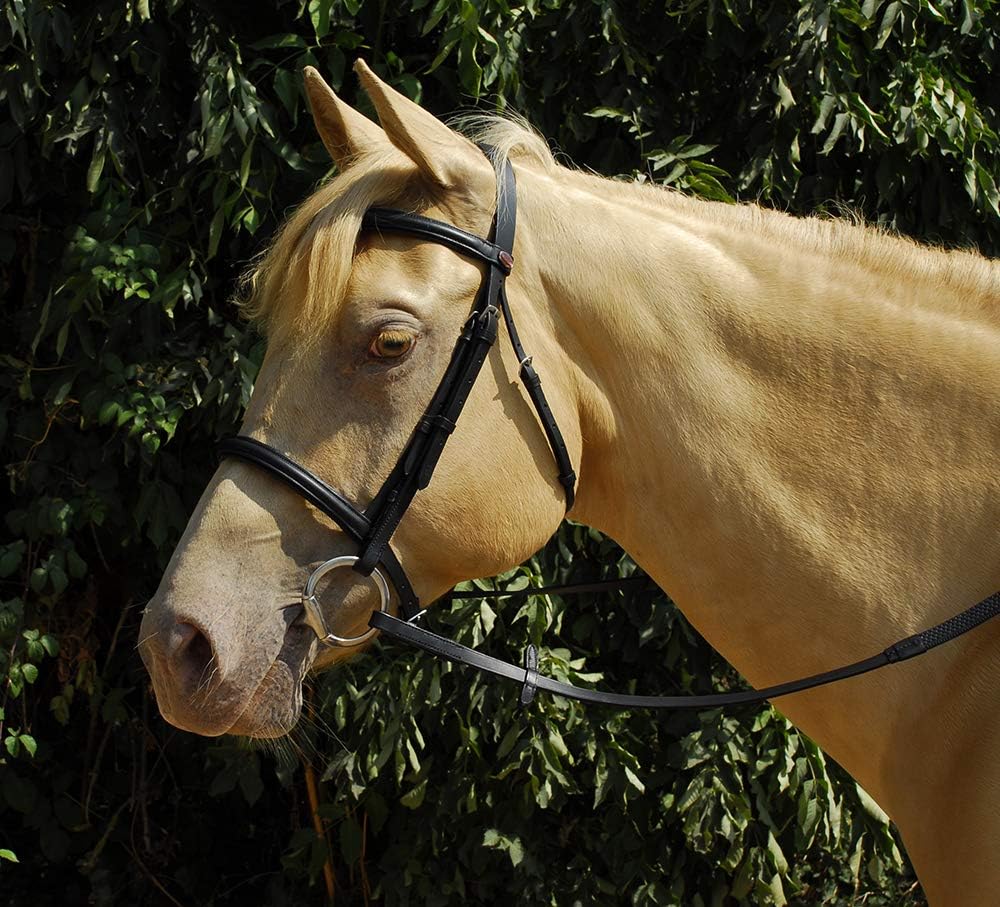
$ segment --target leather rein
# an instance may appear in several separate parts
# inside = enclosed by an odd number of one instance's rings
[[[303,620],[326,646],[357,646],[378,632],[437,656],[521,684],[521,702],[527,704],[539,690],[581,701],[622,708],[697,709],[753,704],[860,675],[922,654],[965,633],[1000,613],[1000,590],[945,622],[899,641],[871,657],[829,671],[758,690],[702,695],[658,696],[620,694],[579,687],[539,674],[536,647],[528,645],[522,667],[473,650],[417,625],[425,611],[389,542],[416,493],[427,486],[497,335],[501,315],[519,363],[519,374],[553,453],[568,512],[574,502],[576,477],[564,439],[548,404],[539,377],[520,340],[506,294],[505,281],[512,270],[516,211],[516,184],[511,164],[505,160],[497,182],[497,206],[490,239],[483,239],[444,222],[392,209],[372,208],[363,216],[362,231],[400,233],[440,244],[486,265],[484,278],[441,381],[401,455],[370,505],[362,511],[335,489],[284,454],[251,436],[237,436],[220,441],[219,456],[237,458],[263,469],[327,515],[358,547],[358,555],[337,556],[319,565],[308,578],[302,597]],[[346,566],[375,583],[381,606],[371,614],[368,631],[354,637],[340,637],[331,631],[316,595],[318,582],[327,572]],[[650,581],[645,576],[616,580],[529,588],[515,592],[451,592],[452,598],[522,597],[530,595],[607,591]],[[394,588],[401,618],[389,614],[390,584]],[[492,149],[482,148],[490,158]]]

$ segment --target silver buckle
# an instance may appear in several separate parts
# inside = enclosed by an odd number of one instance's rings
[[[313,631],[323,645],[335,647],[351,647],[361,644],[373,636],[377,631],[373,628],[355,637],[340,637],[330,631],[324,617],[322,609],[315,596],[316,585],[325,574],[337,568],[354,566],[360,558],[353,556],[339,556],[326,561],[318,566],[309,577],[302,594],[302,603],[304,610],[304,621]],[[381,596],[380,610],[385,613],[388,609],[390,595],[388,584],[380,571],[376,567],[368,577],[373,581]]]

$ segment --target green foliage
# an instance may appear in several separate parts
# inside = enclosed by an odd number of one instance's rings
[[[869,903],[905,903],[897,871],[901,861],[884,814],[810,742],[773,711],[660,715],[605,712],[549,696],[522,710],[508,688],[420,653],[391,648],[322,678],[314,702],[344,745],[327,766],[329,813],[342,832],[340,857],[348,867],[359,863],[362,850],[378,868],[373,896],[389,904],[495,903],[513,889],[530,904],[609,903],[659,904],[833,903],[850,897],[857,884],[870,888]],[[513,608],[475,599],[442,606],[428,619],[449,635],[497,656],[515,660],[526,645],[542,639],[541,668],[556,678],[586,685],[663,689],[663,675],[678,679],[681,692],[703,692],[710,679],[729,685],[738,679],[692,632],[658,593],[650,591],[571,604],[538,595]],[[520,589],[554,578],[630,575],[635,565],[609,542],[580,526],[566,526],[556,541],[529,563],[476,588]],[[357,845],[350,822],[364,830],[361,850]]]
[[[989,0],[846,0],[776,4],[747,0],[662,2],[453,0],[282,0],[252,9],[236,2],[7,0],[1,33],[0,222],[3,351],[0,355],[0,439],[9,485],[0,554],[0,868],[11,903],[243,903],[251,879],[259,902],[278,905],[310,899],[328,849],[311,829],[297,754],[280,747],[275,759],[233,743],[208,743],[174,732],[157,717],[134,649],[140,613],[213,466],[212,439],[233,430],[250,393],[263,348],[227,303],[238,272],[330,165],[307,116],[298,73],[311,63],[363,110],[348,64],[360,54],[397,87],[441,115],[471,104],[523,112],[577,164],[656,181],[718,199],[751,198],[802,213],[840,203],[907,234],[998,252],[997,7]],[[522,713],[509,693],[413,652],[374,653],[315,683],[313,713],[295,742],[324,775],[321,808],[345,902],[485,903],[516,889],[526,903],[726,904],[919,901],[884,815],[831,762],[773,711],[682,716],[610,715],[559,700],[541,700]],[[619,688],[701,690],[739,682],[659,597],[602,602],[529,599],[519,608],[476,601],[441,606],[434,619],[457,636],[514,659],[529,640],[542,648],[543,667],[557,676]],[[568,526],[537,559],[497,581],[505,587],[633,569],[619,551],[580,527]]]

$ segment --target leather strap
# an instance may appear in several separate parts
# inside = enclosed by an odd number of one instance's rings
[[[391,491],[374,515],[371,529],[364,540],[355,569],[367,576],[380,561],[389,541],[416,492],[428,484],[446,443],[483,365],[489,350],[495,342],[497,329],[497,309],[489,304],[484,311],[471,317],[457,349],[460,361],[436,411],[429,408],[386,483]]]
[[[522,599],[533,595],[554,594],[563,595],[567,594],[600,593],[615,590],[619,591],[632,587],[638,588],[642,587],[657,588],[652,580],[643,573],[623,578],[607,579],[575,583],[555,584],[538,587],[530,586],[516,590],[466,590],[460,591],[452,590],[446,594],[445,599],[459,600],[494,598]]]
[[[495,243],[488,241],[445,222],[393,209],[374,207],[365,212],[362,222],[362,230],[370,232],[387,232],[408,234],[446,246],[467,257],[477,259],[501,270],[506,274],[510,272],[509,256],[512,251],[512,242],[507,243],[497,234]]]
[[[567,513],[572,507],[575,499],[576,474],[564,439],[542,388],[541,380],[521,342],[506,294],[505,279],[513,267],[513,248],[516,225],[516,179],[510,163],[506,161],[498,177],[497,206],[491,233],[493,241],[488,241],[446,223],[422,216],[384,208],[371,208],[364,216],[362,224],[364,230],[404,233],[442,244],[465,256],[479,260],[489,265],[474,310],[480,310],[485,305],[498,306],[503,315],[506,327],[519,364],[519,375],[537,414],[558,467],[558,480],[564,489]],[[355,569],[367,575],[377,562],[377,550],[373,549],[363,553]],[[370,510],[378,510],[390,495],[393,484],[391,476]],[[444,389],[455,379],[447,373],[439,386]],[[483,152],[492,159],[492,149],[481,145]],[[400,519],[408,502],[401,509],[395,504]],[[436,409],[433,401],[426,411],[430,414]]]
[[[510,162],[505,162],[498,179],[497,205],[489,242],[449,224],[418,215],[382,208],[369,209],[363,220],[363,229],[403,233],[440,243],[464,255],[485,262],[488,267],[475,302],[472,315],[433,398],[399,460],[366,512],[372,525],[362,544],[354,569],[365,576],[375,568],[416,492],[428,485],[444,447],[455,426],[496,336],[495,313],[500,308],[520,364],[521,375],[556,460],[569,511],[574,501],[576,479],[566,445],[543,392],[540,381],[520,341],[505,292],[505,280],[513,266],[513,246],[516,224],[516,181]]]
[[[541,423],[558,468],[558,479],[564,490],[567,512],[572,509],[575,499],[575,487],[577,479],[566,444],[543,391],[540,378],[532,365],[532,359],[525,350],[521,342],[507,297],[505,284],[501,283],[499,291],[499,306],[502,313],[510,340],[519,364],[519,375]],[[499,177],[497,206],[494,229],[494,241],[503,248],[513,251],[515,228],[516,181],[513,170],[508,163]],[[492,149],[483,146],[484,153],[492,159]]]
[[[282,482],[329,517],[358,545],[371,529],[368,518],[330,486],[283,454],[266,444],[248,436],[237,436],[222,440],[218,447],[219,455],[234,457],[256,465]],[[392,549],[388,546],[384,551],[380,563],[395,589],[401,613],[408,619],[416,617],[421,611],[420,602],[406,574]]]
[[[975,628],[1000,614],[1000,591],[959,614],[933,627],[895,643],[878,654],[839,668],[757,690],[699,695],[650,696],[606,692],[578,687],[537,673],[537,654],[530,645],[527,650],[525,667],[520,667],[474,650],[383,612],[373,612],[368,625],[389,637],[409,644],[442,658],[521,684],[521,701],[531,702],[536,689],[580,701],[619,708],[682,709],[702,709],[755,704],[858,676],[888,665],[921,655]],[[525,590],[530,594],[541,594],[545,589]]]
[[[532,365],[532,357],[528,356],[520,340],[505,291],[500,294],[500,304],[511,343],[519,362],[519,375],[540,420],[559,470],[558,479],[564,490],[567,512],[572,509],[575,499],[575,488],[577,477],[572,465],[567,446],[543,391],[541,379]]]

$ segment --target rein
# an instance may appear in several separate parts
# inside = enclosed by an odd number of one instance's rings
[[[714,694],[661,696],[622,694],[583,688],[537,673],[538,656],[534,645],[527,646],[523,668],[489,656],[386,613],[374,612],[369,624],[385,634],[449,661],[468,665],[481,671],[522,684],[520,703],[529,704],[538,690],[580,701],[624,709],[639,708],[682,710],[757,704],[782,696],[811,689],[856,676],[921,655],[971,630],[1000,613],[1000,590],[971,608],[931,628],[900,640],[874,656],[828,671],[756,690]],[[529,588],[510,593],[482,591],[471,593],[451,593],[452,597],[476,598],[606,591],[649,580],[644,576],[600,582]]]
[[[519,363],[519,374],[553,454],[569,512],[575,499],[576,477],[566,444],[542,389],[541,380],[521,342],[506,295],[505,282],[514,267],[513,248],[516,218],[516,184],[511,164],[505,161],[497,183],[497,204],[490,239],[483,239],[444,222],[391,209],[373,207],[363,216],[362,231],[406,234],[443,245],[486,266],[484,278],[441,381],[397,462],[368,507],[362,511],[345,496],[281,452],[252,437],[238,436],[220,441],[219,456],[237,458],[263,469],[332,519],[357,546],[358,555],[342,555],[321,563],[310,575],[302,595],[303,619],[325,646],[358,646],[378,632],[437,656],[521,684],[521,703],[528,704],[538,689],[572,699],[620,708],[697,709],[752,704],[839,681],[918,656],[975,628],[1000,613],[1000,591],[932,628],[898,641],[876,655],[836,669],[758,690],[703,695],[653,696],[611,693],[574,686],[538,673],[538,653],[533,645],[526,649],[524,666],[520,667],[476,651],[416,625],[424,610],[391,545],[392,536],[417,492],[427,486],[498,333],[498,322],[501,315]],[[340,637],[330,629],[315,590],[325,573],[347,566],[373,582],[381,598],[365,632],[355,637]],[[451,592],[456,599],[592,592],[649,582],[644,576],[618,580],[530,588],[513,592]],[[402,619],[389,614],[390,582],[395,591]]]

